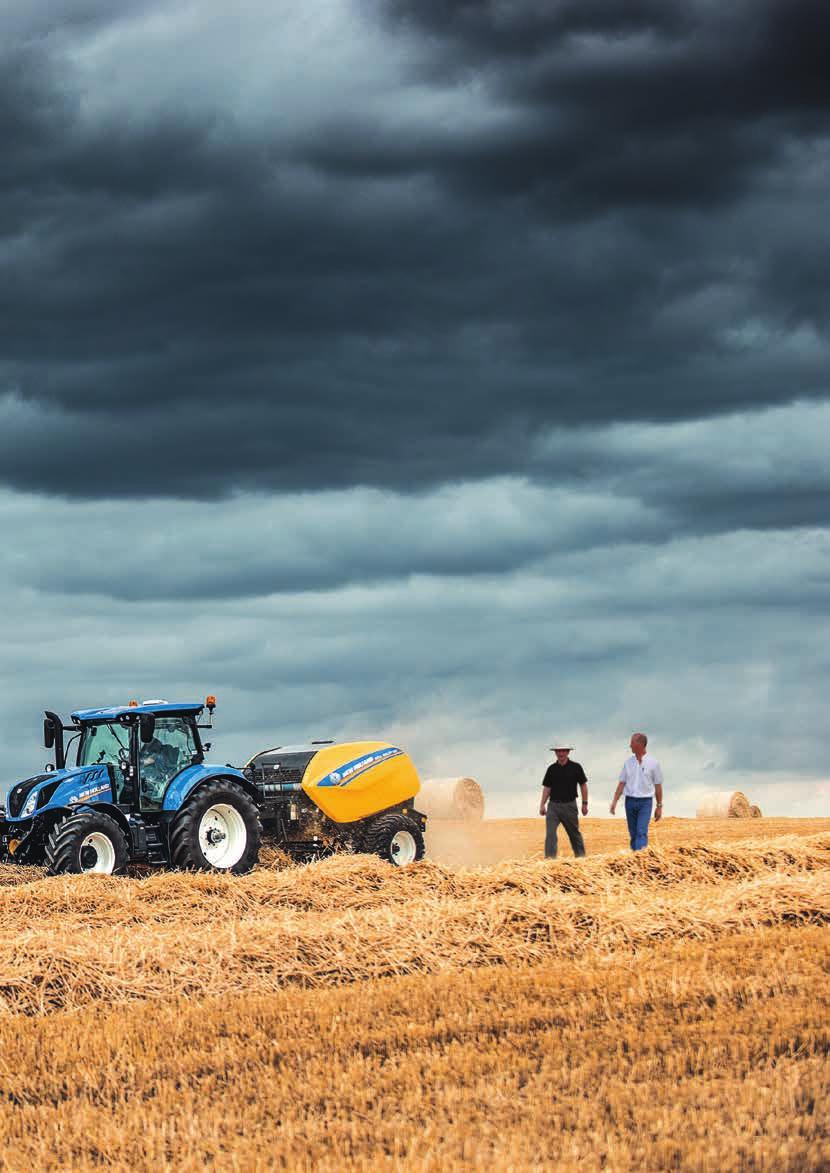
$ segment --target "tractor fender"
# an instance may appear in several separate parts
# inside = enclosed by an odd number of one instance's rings
[[[171,814],[177,812],[188,798],[198,789],[209,781],[220,780],[231,781],[242,788],[258,805],[261,799],[256,787],[235,767],[198,764],[188,767],[173,778],[166,789],[162,805],[162,810]]]
[[[101,811],[113,819],[124,832],[128,846],[132,852],[133,837],[129,823],[123,812],[115,804],[82,802],[69,805],[49,806],[41,810],[33,817],[27,830],[21,836],[13,858],[15,862],[26,863],[42,863],[42,845],[48,838],[57,824],[63,819],[80,811]]]
[[[76,804],[70,810],[86,809],[98,812],[103,812],[119,825],[124,832],[131,851],[134,845],[133,831],[127,815],[117,805],[106,802],[98,802],[100,803]]]
[[[61,806],[49,807],[37,815],[37,821],[40,827],[45,830],[46,834],[50,833],[56,823],[66,817],[81,811],[101,812],[105,814],[118,824],[125,834],[128,844],[132,846],[133,838],[132,830],[128,818],[117,805],[107,802],[82,802]]]
[[[41,810],[36,812],[31,821],[30,833],[37,831],[41,835],[48,836],[55,824],[71,813],[75,808],[74,803],[72,807],[63,805],[53,806],[48,806]]]

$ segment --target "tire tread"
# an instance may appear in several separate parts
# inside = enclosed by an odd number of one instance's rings
[[[87,809],[78,811],[66,816],[55,824],[47,839],[44,852],[44,861],[48,875],[74,874],[73,864],[79,838],[83,837],[90,826],[100,828],[101,821],[105,824],[104,829],[111,838],[116,849],[116,864],[113,874],[119,874],[126,870],[126,866],[129,861],[129,848],[122,828],[107,814]],[[123,866],[117,863],[119,848],[123,851]]]
[[[226,869],[212,869],[194,852],[194,845],[198,843],[198,825],[201,819],[203,802],[190,800],[185,803],[170,825],[169,838],[170,865],[181,870],[221,871]],[[262,828],[258,808],[246,791],[232,781],[217,779],[202,786],[192,798],[198,800],[226,795],[230,789],[249,806],[249,812],[255,820],[255,830],[256,852],[253,860],[243,870],[237,865],[227,871],[237,874],[254,866],[258,859],[262,838]],[[243,861],[251,854],[250,845],[247,845]]]
[[[398,813],[391,813],[375,817],[363,833],[363,850],[370,854],[374,854],[392,863],[389,848],[391,840],[398,831],[406,830],[413,835],[416,845],[415,863],[422,859],[425,853],[425,843],[423,833],[419,825],[413,819]]]

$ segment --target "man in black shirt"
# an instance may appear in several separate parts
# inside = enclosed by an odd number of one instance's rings
[[[579,827],[576,797],[578,787],[581,791],[583,816],[588,814],[588,797],[587,778],[581,764],[568,760],[572,747],[551,747],[556,754],[556,762],[549,766],[544,777],[539,813],[546,816],[545,858],[557,858],[557,832],[560,822],[565,828],[575,856],[580,857],[585,856],[585,846]]]

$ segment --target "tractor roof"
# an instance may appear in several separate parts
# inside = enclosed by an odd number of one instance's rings
[[[71,715],[73,721],[80,722],[104,722],[117,720],[119,717],[130,714],[153,713],[158,715],[169,714],[195,714],[201,712],[204,707],[204,702],[178,702],[152,701],[136,705],[82,710],[75,711]]]

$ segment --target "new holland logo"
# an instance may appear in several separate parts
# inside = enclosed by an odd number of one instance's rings
[[[403,751],[394,747],[389,747],[363,755],[342,766],[338,770],[332,771],[316,784],[320,787],[332,787],[337,786],[344,787],[375,766],[394,757],[402,755]]]
[[[78,803],[99,795],[110,790],[109,782],[95,787],[90,787],[83,790],[68,800],[69,804],[73,804]]]

